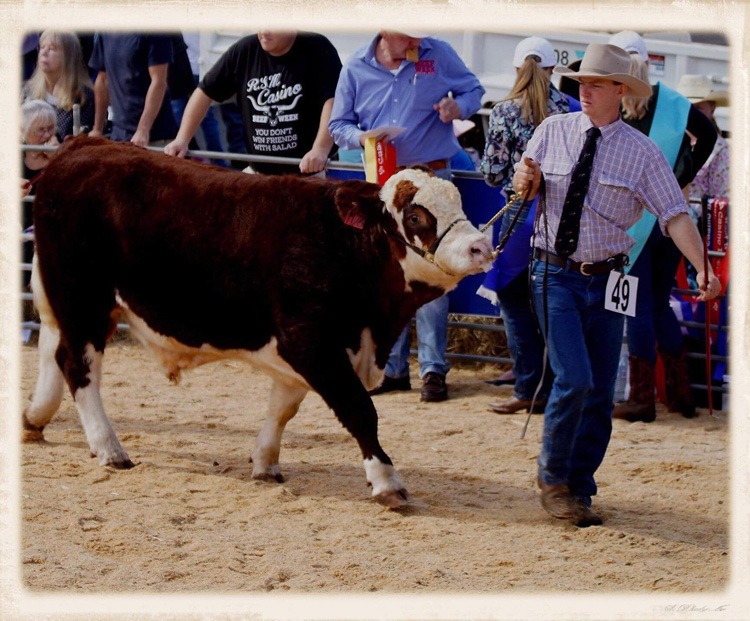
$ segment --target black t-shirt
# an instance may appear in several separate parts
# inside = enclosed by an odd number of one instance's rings
[[[152,34],[122,33],[97,33],[94,42],[94,49],[88,65],[92,68],[101,71],[106,71],[109,86],[110,104],[113,110],[113,124],[112,139],[118,141],[129,141],[136,130],[144,109],[146,96],[151,83],[149,67],[172,62],[172,43],[168,36]],[[175,138],[178,129],[171,107],[169,93],[165,93],[160,109],[150,131],[150,141]]]
[[[224,101],[236,94],[243,121],[245,142],[248,154],[301,158],[311,149],[318,131],[323,104],[334,95],[341,67],[337,51],[324,36],[312,33],[298,33],[289,52],[281,56],[272,56],[263,50],[256,35],[246,37],[232,45],[204,77],[199,86],[213,101]],[[294,172],[298,168],[271,164],[252,163],[253,168],[262,173],[271,174]]]

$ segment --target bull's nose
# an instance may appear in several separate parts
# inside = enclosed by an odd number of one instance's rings
[[[469,249],[472,265],[482,269],[489,269],[492,263],[492,254],[493,250],[491,244],[487,238],[481,238],[471,245]]]

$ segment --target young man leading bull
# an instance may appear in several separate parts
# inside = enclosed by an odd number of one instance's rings
[[[580,82],[582,112],[549,117],[538,127],[513,178],[514,190],[525,193],[530,183],[532,199],[543,188],[535,230],[531,296],[545,336],[555,380],[546,408],[537,482],[541,490],[541,506],[555,518],[571,520],[580,527],[602,524],[602,518],[591,510],[591,499],[597,491],[594,475],[604,457],[611,433],[614,385],[623,333],[624,315],[605,309],[605,293],[611,270],[622,270],[633,241],[626,231],[641,217],[644,207],[657,217],[663,233],[671,237],[684,256],[697,268],[701,292],[699,300],[709,300],[720,293],[720,285],[709,265],[704,265],[700,237],[688,214],[688,206],[664,155],[654,142],[622,121],[619,112],[623,95],[649,96],[649,85],[629,75],[629,54],[616,46],[590,43],[578,71],[560,67],[554,71]]]

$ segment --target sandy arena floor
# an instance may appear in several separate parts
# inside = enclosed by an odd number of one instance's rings
[[[45,432],[46,442],[23,447],[23,573],[25,584],[34,590],[101,591],[255,590],[387,592],[536,590],[593,591],[709,591],[722,589],[728,579],[728,481],[726,420],[711,420],[705,411],[693,421],[661,411],[654,424],[615,422],[611,447],[598,476],[601,491],[594,505],[607,518],[604,526],[581,530],[548,517],[538,503],[534,482],[542,419],[534,415],[526,440],[519,438],[526,415],[500,416],[486,410],[487,401],[511,392],[482,383],[497,373],[454,370],[449,376],[452,399],[442,404],[420,404],[418,390],[375,397],[380,416],[380,439],[413,496],[413,503],[398,513],[371,502],[357,445],[316,394],[309,394],[282,441],[281,465],[288,482],[273,485],[252,480],[248,456],[264,418],[270,379],[248,367],[234,362],[210,364],[185,375],[181,386],[171,386],[147,353],[138,346],[117,343],[107,349],[102,393],[107,410],[122,443],[138,466],[126,472],[103,468],[91,459],[73,402],[69,395]],[[31,395],[37,367],[37,347],[23,348],[23,397]]]

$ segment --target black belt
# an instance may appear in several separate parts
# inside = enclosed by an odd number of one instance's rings
[[[578,262],[563,258],[540,249],[536,248],[534,251],[534,256],[537,260],[544,261],[554,266],[567,268],[570,271],[579,272],[586,276],[594,276],[608,273],[613,270],[621,270],[630,263],[627,254],[619,254],[602,261],[596,262]]]

